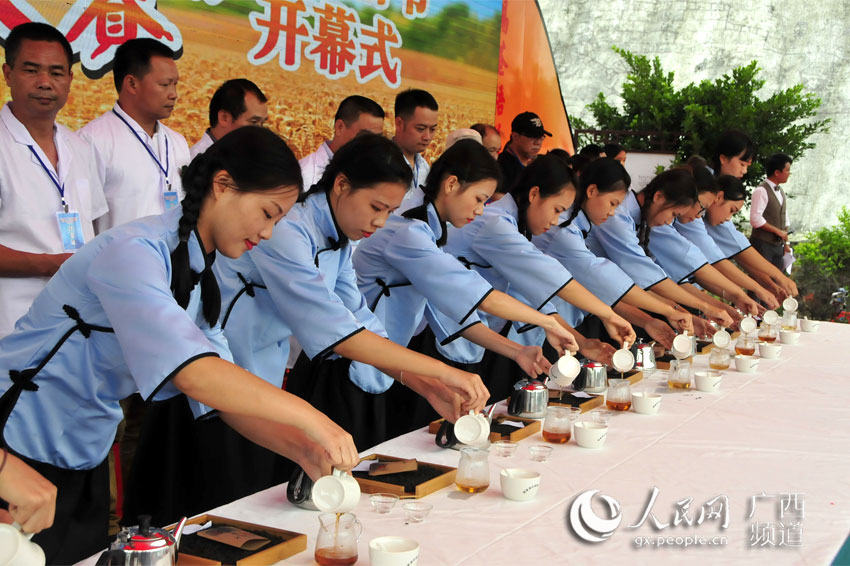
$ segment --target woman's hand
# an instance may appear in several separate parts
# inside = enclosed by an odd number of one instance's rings
[[[359,456],[351,435],[322,413],[316,410],[316,417],[309,422],[306,427],[301,427],[306,435],[317,445],[309,459],[310,463],[306,467],[301,465],[312,479],[315,472],[320,472],[317,477],[331,473],[331,467],[343,470],[348,470],[356,466],[359,461]]]
[[[734,323],[731,317],[724,309],[712,307],[705,304],[705,308],[701,309],[704,315],[713,321],[719,324],[724,328],[731,327]]]
[[[612,345],[597,339],[585,339],[581,345],[580,353],[587,358],[593,361],[599,362],[609,366],[612,366],[612,356],[616,350]]]
[[[554,317],[550,317],[551,323],[544,328],[547,337],[547,341],[555,348],[559,355],[563,356],[567,350],[573,353],[579,351],[579,346],[573,334],[565,328]]]
[[[689,312],[675,308],[672,308],[670,313],[666,317],[672,327],[680,333],[686,331],[693,333],[694,329],[693,327],[692,316]],[[669,349],[671,346],[664,345]]]
[[[4,453],[0,458],[6,458],[6,462],[0,475],[0,498],[9,503],[9,513],[14,521],[20,524],[23,532],[28,533],[37,533],[51,526],[54,520],[57,494],[57,487],[24,462],[12,454]]]
[[[520,349],[514,360],[523,370],[529,377],[534,378],[542,374],[548,374],[550,368],[552,364],[547,360],[543,354],[542,348],[535,346],[525,346]]]
[[[712,336],[716,333],[716,328],[712,325],[705,319],[700,317],[693,317],[694,329],[695,336]]]
[[[444,372],[440,377],[440,382],[462,397],[461,411],[465,413],[472,410],[477,412],[483,410],[490,395],[479,376],[447,365]]]
[[[741,294],[737,296],[733,302],[734,306],[739,310],[750,315],[755,316],[758,314],[758,304],[746,294],[742,292]],[[735,320],[737,316],[733,316],[733,322],[737,322],[741,319]]]
[[[655,318],[654,318],[644,326],[644,330],[648,333],[651,338],[668,350],[672,348],[672,342],[676,335],[676,331],[663,321]]]
[[[758,287],[754,292],[759,301],[761,301],[767,309],[774,310],[779,308],[780,304],[774,295],[759,285]]]
[[[634,343],[636,339],[635,333],[631,325],[624,319],[612,311],[610,316],[602,321],[610,337],[622,345],[625,342]]]

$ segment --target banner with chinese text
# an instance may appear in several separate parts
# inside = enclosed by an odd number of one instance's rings
[[[68,103],[57,120],[75,130],[112,107],[116,97],[110,70],[116,47],[134,37],[154,37],[181,54],[177,64],[181,74],[177,107],[166,123],[183,134],[192,145],[208,126],[208,103],[215,89],[228,78],[244,77],[256,82],[269,98],[270,126],[290,141],[299,157],[311,152],[332,135],[333,117],[340,100],[351,94],[361,94],[380,102],[387,114],[385,134],[393,135],[393,100],[399,91],[410,87],[428,89],[440,103],[440,121],[437,139],[426,154],[430,156],[440,153],[449,131],[478,122],[494,122],[502,0],[98,0],[0,0],[0,46],[12,27],[26,21],[42,21],[56,26],[71,42],[78,64]],[[0,100],[8,100],[8,90],[2,85]]]

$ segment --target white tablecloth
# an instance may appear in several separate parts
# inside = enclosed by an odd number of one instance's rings
[[[586,450],[574,444],[556,445],[548,463],[530,461],[528,447],[543,442],[539,433],[521,442],[516,455],[510,459],[491,457],[491,486],[482,494],[468,495],[449,487],[424,498],[435,507],[423,524],[406,524],[400,501],[388,516],[374,513],[365,494],[355,512],[365,527],[359,544],[360,564],[368,564],[368,540],[380,535],[401,535],[416,538],[423,547],[419,565],[618,564],[743,564],[830,564],[850,531],[850,326],[822,323],[817,334],[802,334],[799,346],[785,345],[779,360],[761,360],[758,373],[746,374],[727,369],[719,393],[667,391],[665,372],[658,372],[632,389],[663,392],[661,411],[657,417],[615,412],[604,449]],[[275,487],[211,511],[215,514],[308,534],[308,550],[287,560],[286,564],[312,564],[318,513],[299,509],[286,502],[285,487]],[[596,544],[580,541],[568,525],[569,507],[580,493],[593,489],[617,500],[622,507],[622,521],[609,540]],[[459,453],[435,447],[433,436],[422,430],[391,440],[369,451],[456,466]],[[540,494],[531,502],[513,502],[502,498],[498,471],[504,467],[534,468],[542,473]],[[728,528],[721,528],[719,518],[697,523],[702,505],[721,495],[728,501]],[[654,486],[659,490],[651,513],[667,527],[655,530],[652,517],[636,529]],[[685,521],[673,525],[676,503],[693,497]],[[608,518],[597,495],[592,507],[601,518]],[[696,356],[695,369],[706,369],[708,356]],[[684,545],[685,537],[719,544]],[[753,517],[749,517],[752,497],[757,497]],[[783,501],[788,510],[779,518]]]

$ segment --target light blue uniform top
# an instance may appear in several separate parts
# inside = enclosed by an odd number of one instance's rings
[[[534,237],[532,241],[542,251],[558,260],[582,285],[591,290],[602,302],[613,307],[635,284],[627,274],[609,259],[596,255],[587,248],[586,240],[593,226],[583,211],[580,210],[569,226],[552,228],[547,232]],[[573,328],[582,322],[587,312],[555,296],[553,302],[561,315]],[[561,216],[562,222],[571,216],[572,208]]]
[[[351,248],[347,239],[338,227],[325,193],[309,196],[306,201],[295,205],[274,230],[272,237],[237,259],[219,258],[214,267],[221,289],[224,318],[222,323],[236,363],[274,385],[281,386],[293,334],[309,358],[332,356],[336,345],[364,329],[386,336],[383,326],[372,313],[357,286],[351,259]],[[365,392],[378,393],[388,389],[393,382],[388,376],[375,379],[352,381]]]
[[[588,249],[598,256],[605,257],[617,264],[633,281],[643,289],[647,289],[669,277],[667,273],[647,255],[640,243],[637,233],[642,217],[642,213],[634,192],[629,191],[624,201],[617,208],[614,215],[591,231],[586,241]]]
[[[648,247],[655,260],[676,283],[684,283],[696,271],[709,263],[702,251],[681,234],[671,225],[664,225],[651,228]]]
[[[368,239],[362,241],[353,255],[358,284],[372,310],[384,325],[391,340],[406,347],[426,316],[433,329],[438,322],[432,314],[439,310],[441,326],[434,332],[445,344],[459,337],[459,333],[480,321],[476,309],[492,291],[492,286],[477,273],[467,269],[455,258],[440,249],[446,238],[446,226],[431,203],[412,208],[418,219],[392,215],[384,226]],[[357,370],[378,371],[367,366],[360,366]]]
[[[701,250],[709,263],[714,264],[726,258],[726,256],[707,232],[703,218],[697,218],[689,223],[682,223],[674,219],[673,227]]]
[[[456,257],[466,266],[482,275],[495,289],[509,294],[543,313],[550,314],[557,311],[550,300],[573,279],[571,273],[556,260],[540,251],[530,240],[530,235],[520,220],[518,207],[512,196],[508,194],[498,201],[485,207],[484,214],[460,230],[449,231],[446,251]],[[502,319],[482,312],[481,316],[492,330],[499,332],[506,322]],[[457,340],[441,348],[450,359],[458,359],[450,355],[454,346],[465,341]],[[479,362],[484,349],[478,348],[478,358],[457,361]],[[534,329],[530,325],[523,328]]]
[[[708,234],[714,241],[723,253],[727,259],[732,257],[752,246],[749,240],[735,228],[734,224],[730,220],[722,223],[716,226],[704,225]]]
[[[177,228],[182,210],[178,207],[160,216],[147,217],[116,227],[96,237],[67,260],[34,302],[28,313],[17,322],[14,332],[0,341],[0,394],[11,388],[10,373],[38,367],[66,334],[67,339],[33,379],[38,391],[23,390],[5,428],[3,437],[12,449],[26,457],[66,469],[82,470],[94,468],[105,460],[123,416],[119,401],[138,391],[146,399],[162,400],[180,393],[170,381],[187,363],[210,354],[230,360],[227,344],[219,326],[211,329],[203,318],[199,285],[192,292],[187,310],[180,307],[173,297],[170,286],[172,268],[169,254],[178,244]],[[189,238],[190,266],[198,273],[205,269],[205,258],[195,234]],[[83,322],[83,330],[73,331],[75,323],[67,313],[66,304]],[[190,400],[195,417],[211,412],[209,408]],[[89,332],[88,325],[100,327]]]

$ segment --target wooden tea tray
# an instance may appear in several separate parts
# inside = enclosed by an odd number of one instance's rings
[[[582,413],[587,412],[604,404],[604,399],[603,395],[591,394],[591,398],[577,397],[573,392],[567,391],[549,390],[549,405],[555,405],[575,407],[580,408]]]
[[[498,415],[493,417],[493,424],[500,425],[507,422],[521,423],[525,426],[516,429],[509,433],[495,431],[491,431],[489,438],[490,443],[502,440],[517,442],[534,434],[541,431],[541,424],[539,420],[531,419],[508,415]],[[440,419],[429,424],[428,432],[436,435],[445,419]]]
[[[256,566],[272,564],[298,554],[307,549],[307,536],[303,534],[221,517],[204,514],[188,520],[186,524],[203,524],[211,520],[213,526],[232,526],[256,534],[283,540],[279,543],[267,546],[252,552],[231,547],[222,543],[205,539],[204,545],[213,551],[217,548],[221,548],[221,557],[196,556],[182,550],[178,552],[177,564],[181,566],[235,564],[239,566]],[[192,535],[184,535],[181,541],[181,549],[188,548],[186,543]],[[244,558],[233,559],[240,554],[245,554]],[[167,529],[173,529],[176,525],[170,525]]]
[[[452,467],[423,462],[419,462],[419,469],[428,468],[439,472],[436,476],[413,486],[407,486],[393,482],[405,474],[413,474],[417,472],[405,472],[401,474],[392,474],[370,477],[367,472],[353,472],[354,477],[360,485],[361,492],[369,494],[378,493],[389,493],[404,497],[420,498],[430,494],[455,483],[457,469]],[[360,462],[369,460],[385,462],[407,460],[402,458],[377,454],[373,454],[363,458]]]

